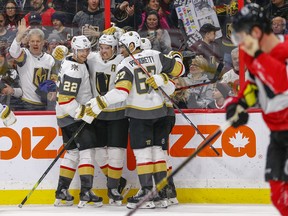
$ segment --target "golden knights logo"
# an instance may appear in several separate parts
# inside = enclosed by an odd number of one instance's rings
[[[97,93],[98,91],[99,95],[103,95],[107,93],[109,89],[109,87],[110,79],[111,75],[103,73],[104,72],[96,72],[96,85]]]
[[[48,78],[49,69],[45,68],[34,68],[34,71],[33,84],[37,87]]]
[[[232,30],[232,23],[227,23],[226,26],[226,37],[230,40],[231,40]]]

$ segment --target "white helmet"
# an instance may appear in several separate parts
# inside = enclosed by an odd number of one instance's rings
[[[103,44],[112,46],[112,48],[116,47],[118,45],[118,41],[114,35],[107,35],[106,34],[102,35],[99,39],[99,44]]]
[[[137,48],[141,46],[141,39],[138,33],[134,31],[131,31],[127,32],[122,35],[119,40],[121,46],[123,43],[127,48],[132,43],[134,43],[135,47],[135,49],[132,51],[130,52],[134,52],[136,48]]]
[[[79,35],[81,36],[74,36],[72,39],[71,44],[71,48],[75,50],[84,49],[91,48],[91,43],[87,37],[83,35]]]
[[[140,45],[141,49],[146,50],[148,50],[152,48],[152,46],[150,40],[146,38],[141,38],[141,47]]]

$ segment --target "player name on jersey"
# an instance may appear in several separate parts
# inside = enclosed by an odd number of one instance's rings
[[[154,56],[147,56],[145,57],[137,58],[136,60],[141,64],[150,63],[154,63],[155,61],[153,57]],[[132,66],[131,67],[137,66],[136,62],[133,60],[128,63]]]

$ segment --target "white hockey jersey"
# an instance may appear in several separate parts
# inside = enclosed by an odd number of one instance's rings
[[[93,96],[94,97],[100,96],[106,94],[110,90],[115,88],[115,80],[117,72],[116,69],[117,65],[123,60],[123,56],[117,55],[115,58],[108,61],[103,61],[99,52],[91,52],[88,57],[87,62],[89,68],[90,80]],[[125,101],[119,103],[113,104],[103,110],[97,117],[97,119],[106,120],[114,120],[123,119],[125,116]]]
[[[125,91],[129,93],[128,97],[126,101],[126,110],[125,115],[129,117],[141,119],[153,119],[163,117],[167,115],[167,107],[166,109],[164,98],[162,94],[159,90],[153,90],[149,93],[149,86],[145,83],[147,76],[130,56],[123,60],[117,68],[116,88]],[[182,75],[184,69],[182,63],[180,64],[174,59],[166,57],[161,53],[157,51],[153,50],[145,50],[141,52],[134,55],[135,59],[137,59],[142,66],[152,75],[156,74],[165,73],[171,76],[177,76]]]
[[[57,84],[58,88],[56,108],[56,115],[58,124],[60,127],[64,127],[70,124],[75,123],[76,120],[74,118],[76,113],[75,111],[80,104],[84,105],[92,98],[92,94],[89,77],[89,74],[86,63],[80,64],[73,60],[71,55],[63,60],[59,71]]]
[[[29,103],[40,105],[43,105],[38,94],[35,93],[36,89],[38,88],[39,84],[48,79],[50,79],[51,74],[51,70],[53,67],[55,63],[54,58],[50,55],[46,53],[44,53],[40,56],[36,57],[32,55],[28,49],[24,48],[23,49],[24,53],[25,51],[25,56],[23,61],[17,63],[17,71],[18,71],[21,84],[21,89],[22,87],[23,93],[22,100],[26,101]]]

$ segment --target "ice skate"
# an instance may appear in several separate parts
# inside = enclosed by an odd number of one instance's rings
[[[132,186],[131,184],[127,183],[127,180],[125,178],[121,177],[120,180],[118,188],[118,193],[122,195],[122,196],[124,199],[130,190]]]
[[[147,188],[144,188],[144,187],[138,191],[136,195],[127,199],[127,208],[131,209],[135,208],[139,201],[151,191]],[[152,199],[150,199],[141,206],[140,208],[145,209],[151,209],[155,208],[155,205],[153,201],[153,197]]]
[[[166,190],[166,187],[164,188],[160,191],[159,190],[158,195],[156,195],[154,199],[154,203],[156,208],[167,208],[168,206],[168,202]]]
[[[74,197],[71,195],[70,194],[68,190],[67,189],[63,189],[60,191],[56,191],[56,199],[54,203],[55,208],[56,207],[63,206],[71,206],[73,205]]]
[[[96,196],[92,190],[88,190],[90,191],[82,192],[80,194],[80,200],[78,206],[78,208],[82,208],[86,206],[87,203],[93,202],[95,207],[101,207],[103,205],[102,200],[103,200],[102,197],[100,197]]]
[[[122,204],[123,197],[122,196],[118,191],[119,190],[115,188],[113,189],[109,189],[108,187],[108,191],[109,203],[110,205],[114,205],[121,206]]]
[[[176,189],[174,184],[169,184],[166,190],[168,200],[168,204],[169,206],[172,205],[176,205],[180,202],[178,202]]]

